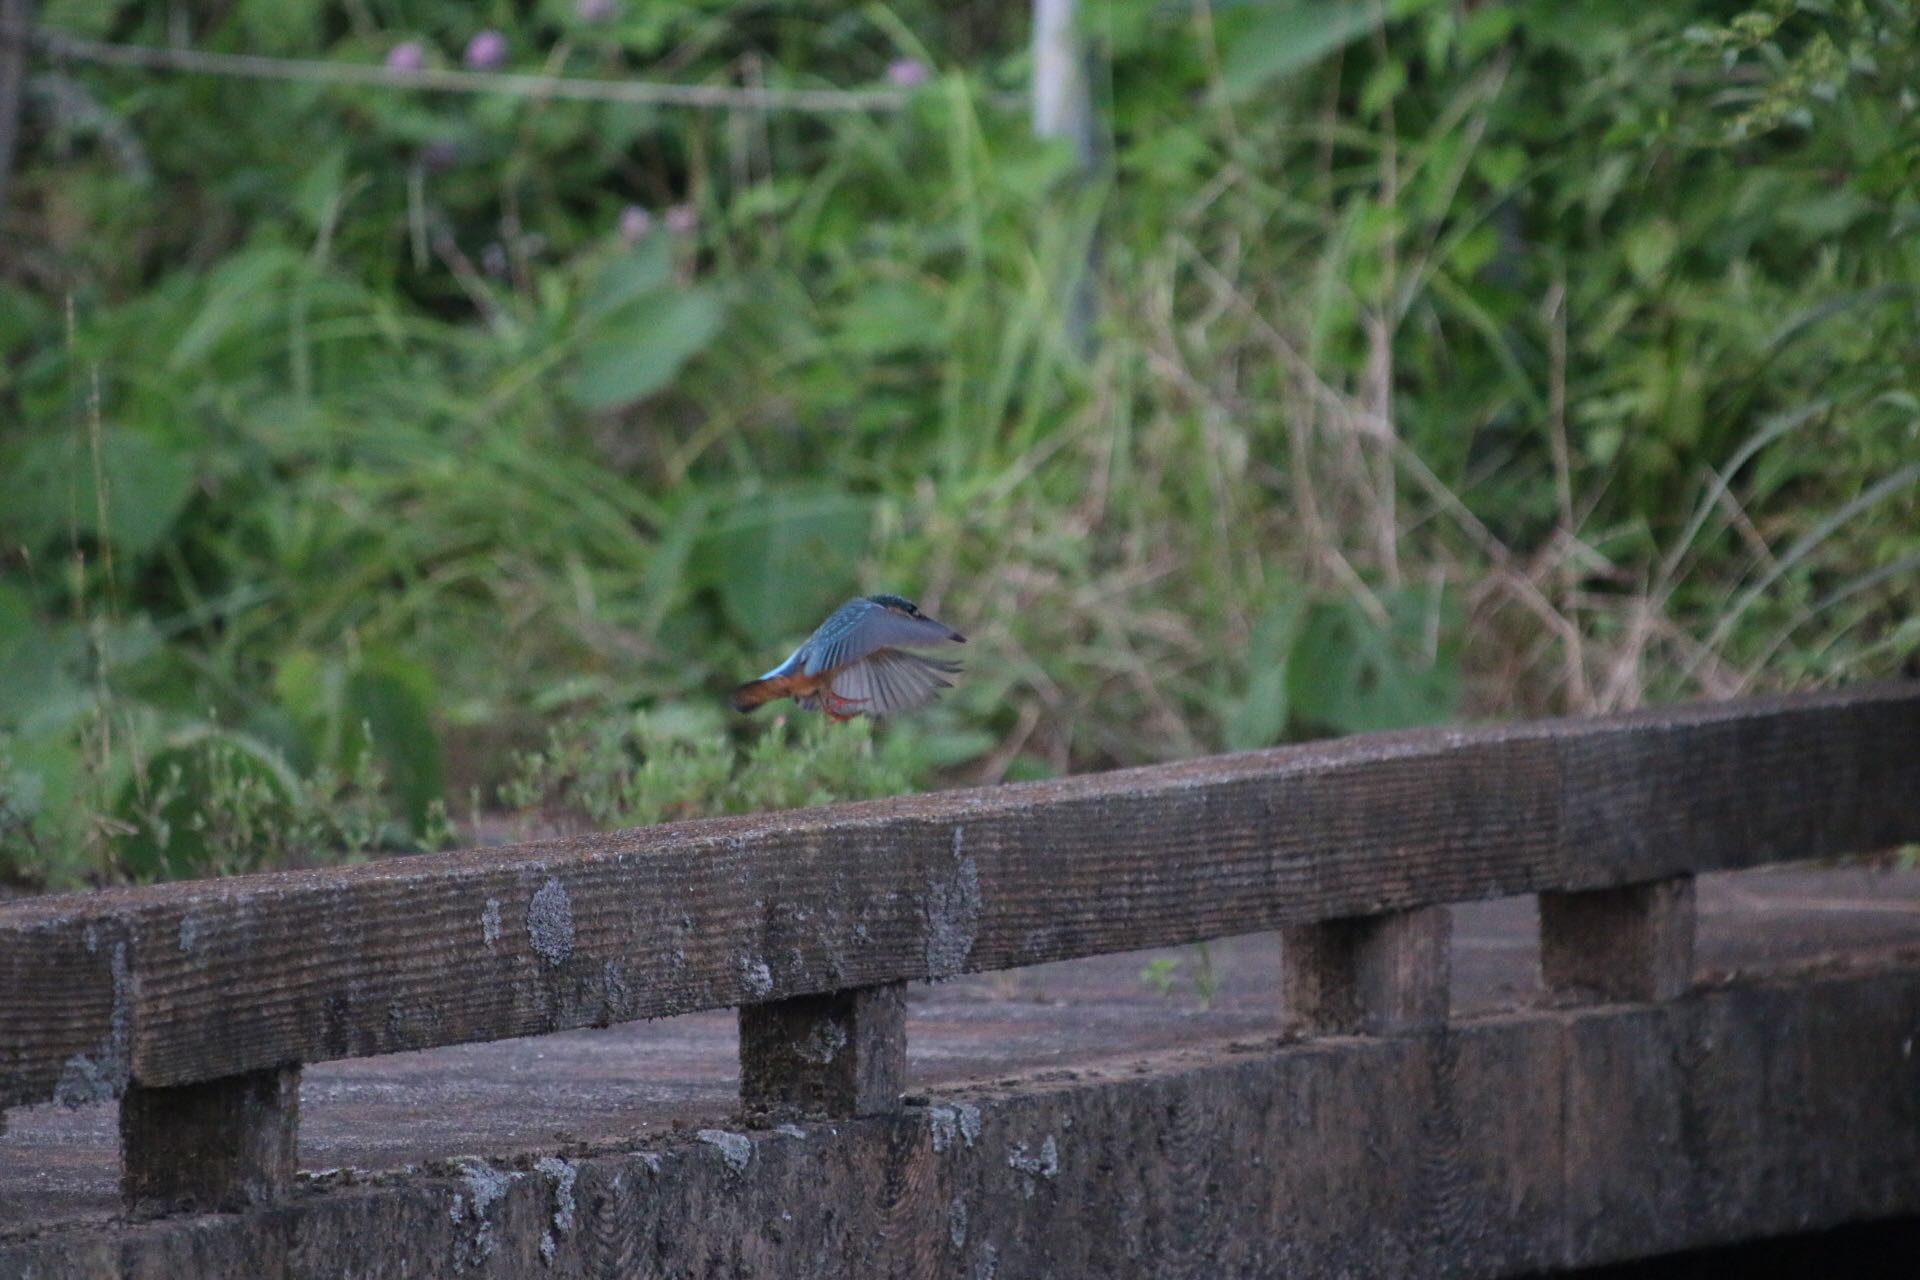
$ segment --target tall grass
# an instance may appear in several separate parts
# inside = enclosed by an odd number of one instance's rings
[[[1108,135],[1094,180],[994,104],[1020,56],[942,68],[897,117],[685,116],[566,103],[463,103],[101,73],[78,84],[145,145],[148,178],[68,122],[29,147],[0,270],[0,400],[27,428],[0,445],[13,493],[0,520],[0,868],[32,883],[205,872],[443,840],[445,814],[515,810],[524,822],[625,822],[966,781],[993,781],[1452,718],[1593,710],[1894,672],[1915,653],[1920,325],[1910,186],[1920,131],[1898,85],[1920,62],[1911,12],[1880,4],[1730,23],[1720,6],[1410,5],[1382,29],[1333,32],[1318,59],[1288,57],[1261,9],[1106,5],[1093,15]],[[856,588],[903,590],[974,638],[962,687],[923,717],[849,738],[723,720],[717,700]],[[782,4],[742,13],[716,3],[591,31],[565,25],[563,63],[605,74],[665,56],[687,74],[878,76],[887,58],[1020,43],[987,11],[906,7],[820,25]],[[378,56],[382,40],[425,32],[459,48],[459,13],[423,6],[383,31],[352,18],[334,56]],[[1097,319],[1090,351],[1068,340],[1061,310],[1090,259]],[[557,34],[534,18],[507,35],[530,62]],[[267,38],[232,20],[203,33],[234,48]],[[649,205],[653,229],[623,240],[621,205]]]

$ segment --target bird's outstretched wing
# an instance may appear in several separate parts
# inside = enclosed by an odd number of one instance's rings
[[[805,674],[812,676],[852,664],[884,648],[927,647],[961,642],[957,633],[930,618],[905,616],[865,600],[856,600],[836,611],[801,648]]]
[[[942,677],[959,672],[960,664],[933,659],[891,648],[880,648],[833,675],[829,687],[833,696],[843,704],[846,712],[882,716],[917,709],[932,702],[940,690],[952,687],[950,682]]]

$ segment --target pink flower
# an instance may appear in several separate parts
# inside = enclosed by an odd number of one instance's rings
[[[460,149],[457,143],[449,140],[437,140],[428,143],[420,149],[417,159],[418,164],[427,172],[444,172],[458,163],[461,157]]]
[[[670,207],[665,213],[664,222],[667,230],[675,234],[690,234],[696,230],[698,225],[698,215],[693,206],[687,203],[681,203]]]
[[[390,71],[406,73],[417,72],[425,68],[425,50],[419,41],[406,41],[391,47],[385,59],[385,67]]]
[[[916,59],[899,59],[889,63],[886,73],[887,82],[896,87],[906,89],[916,88],[926,83],[930,78],[930,71],[926,64]]]
[[[617,0],[577,0],[575,7],[575,16],[581,22],[591,24],[602,24],[612,21],[617,15],[619,7]]]
[[[652,230],[654,221],[652,214],[646,208],[636,205],[628,205],[622,209],[618,222],[618,233],[622,241],[630,247],[646,237]]]
[[[506,62],[508,54],[508,43],[503,34],[490,29],[481,32],[472,37],[466,47],[463,60],[468,68],[478,71],[496,70]]]

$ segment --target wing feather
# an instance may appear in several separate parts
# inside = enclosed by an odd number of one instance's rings
[[[884,648],[929,647],[953,643],[950,629],[930,619],[905,616],[863,598],[850,601],[827,619],[802,647],[805,674],[812,676],[852,664]]]
[[[931,703],[942,689],[953,687],[943,676],[958,672],[960,664],[937,660],[891,648],[881,648],[837,673],[829,683],[833,694],[851,704],[846,710],[881,716],[917,709]]]

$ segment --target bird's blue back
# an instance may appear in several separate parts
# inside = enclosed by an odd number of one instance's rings
[[[810,676],[847,661],[856,633],[872,612],[885,608],[865,598],[853,598],[837,609],[783,662],[759,678],[769,679],[792,674],[798,670]]]
[[[864,598],[855,598],[842,605],[822,623],[801,647],[796,656],[803,659],[805,675],[817,675],[822,671],[843,665],[858,655],[857,635],[874,613],[885,613],[885,607]]]

